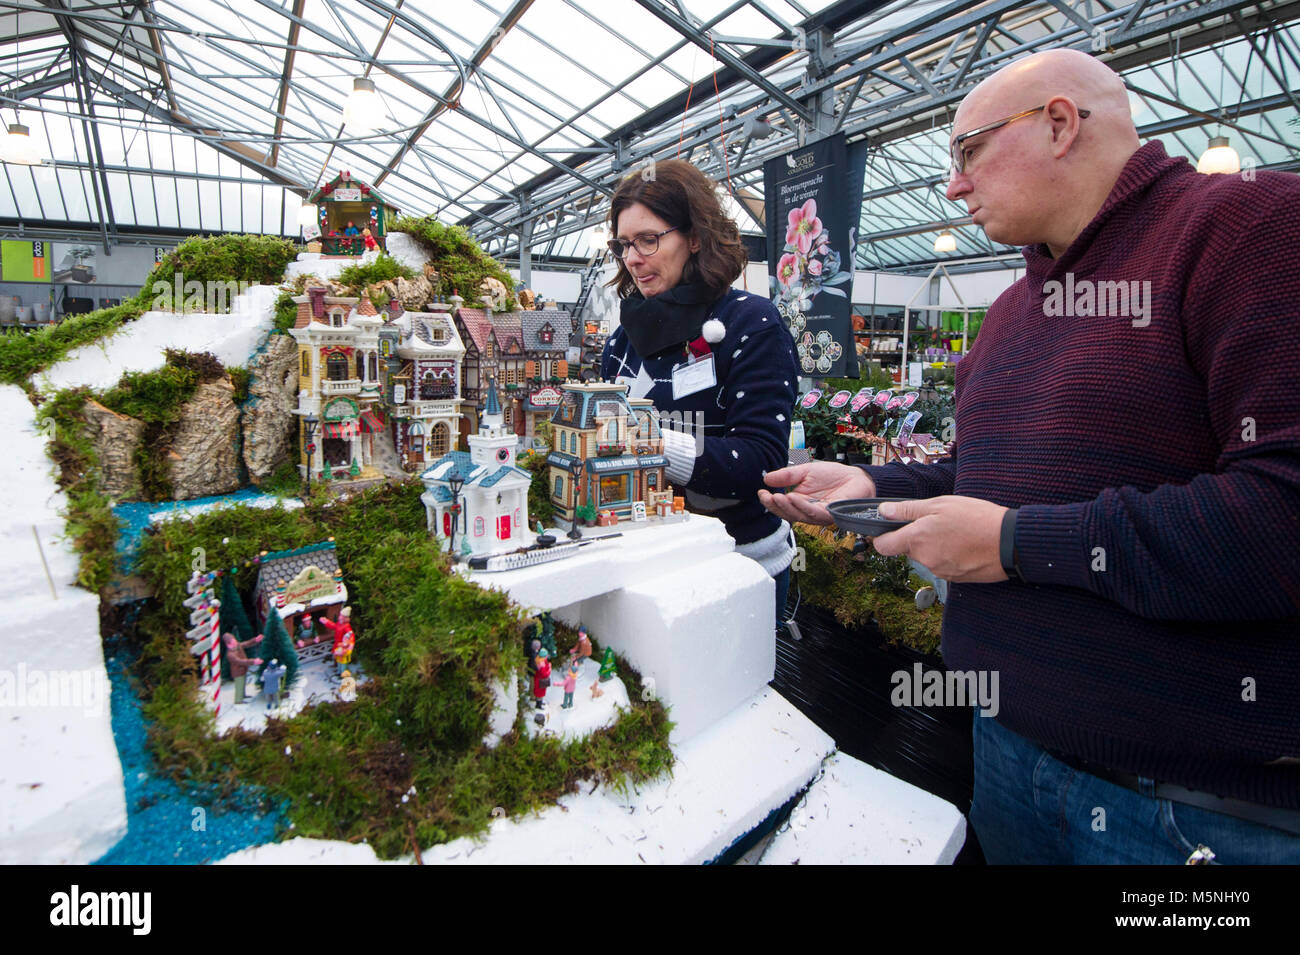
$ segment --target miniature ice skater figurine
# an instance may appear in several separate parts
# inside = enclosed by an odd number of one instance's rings
[[[357,688],[355,679],[350,670],[344,670],[341,676],[341,680],[337,692],[339,699],[344,702],[355,702],[357,695]]]
[[[279,705],[283,694],[282,681],[287,668],[276,659],[272,659],[270,663],[262,672],[262,688],[267,698],[267,710],[271,709],[273,705]]]
[[[617,675],[614,654],[612,647],[606,646],[599,671],[599,678],[602,683]]]
[[[577,642],[569,651],[570,655],[576,655],[584,659],[588,659],[592,656],[593,651],[589,637],[585,626],[580,626],[578,631]]]
[[[537,651],[536,664],[536,669],[533,676],[533,690],[536,706],[539,710],[545,708],[545,696],[550,685],[551,665],[548,651],[543,647]]]
[[[232,633],[224,633],[223,642],[226,648],[226,656],[235,687],[234,704],[246,704],[245,689],[246,674],[250,666],[259,665],[264,661],[260,658],[250,658],[245,655],[244,649],[259,643],[265,638],[262,634],[243,642],[238,641]]]
[[[576,687],[578,675],[578,663],[576,655],[570,654],[563,684],[564,698],[561,709],[573,708],[573,698]]]

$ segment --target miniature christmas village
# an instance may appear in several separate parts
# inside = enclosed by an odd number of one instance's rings
[[[679,773],[745,775],[721,755],[731,737],[751,738],[795,775],[727,796],[726,828],[692,830],[674,858],[708,860],[810,779],[832,742],[808,723],[775,742],[769,721],[803,721],[766,687],[773,668],[771,579],[735,548],[716,520],[689,519],[666,477],[660,416],[617,384],[571,379],[581,339],[567,311],[541,307],[488,257],[437,258],[446,226],[406,217],[345,170],[314,194],[319,216],[305,249],[247,236],[250,288],[223,313],[175,315],[135,301],[93,327],[118,331],[111,360],[93,336],[29,368],[6,408],[15,421],[39,404],[25,446],[53,457],[68,516],[32,527],[50,588],[66,595],[47,633],[73,633],[90,666],[104,668],[100,621],[124,640],[158,772],[220,791],[247,786],[262,807],[278,806],[288,833],[367,844],[388,859],[482,835],[497,819],[523,817],[591,785],[659,793],[678,750],[694,754]],[[122,835],[90,796],[59,858],[95,858]],[[79,764],[111,790],[123,776],[102,723]],[[203,271],[208,240],[190,240],[157,267],[160,274]],[[35,489],[48,485],[43,459],[20,469]],[[34,512],[57,495],[33,490]],[[703,639],[717,645],[703,662],[696,650]],[[71,780],[66,806],[83,798]],[[728,789],[721,775],[704,789]],[[43,819],[37,802],[21,811]]]

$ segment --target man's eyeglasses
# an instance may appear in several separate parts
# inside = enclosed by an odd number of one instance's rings
[[[658,233],[645,233],[635,236],[630,240],[611,239],[607,243],[607,247],[616,258],[623,259],[629,247],[634,247],[641,256],[649,256],[655,254],[659,247],[661,237],[671,232],[676,231],[678,227],[673,227]]]
[[[963,144],[973,137],[996,130],[1018,120],[1037,113],[1045,109],[1044,105],[1020,112],[1005,118],[959,135],[954,139],[950,147],[951,169],[950,175],[956,175],[964,172],[966,161],[966,151]],[[1081,119],[1087,118],[1090,114],[1089,110],[1079,109],[1078,114]]]

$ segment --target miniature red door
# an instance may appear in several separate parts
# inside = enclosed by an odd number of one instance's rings
[[[450,537],[452,528],[452,522],[450,511],[444,512],[443,519],[443,528],[444,536]]]
[[[498,526],[497,531],[499,540],[508,540],[511,536],[511,519],[509,515],[502,515],[498,517]]]

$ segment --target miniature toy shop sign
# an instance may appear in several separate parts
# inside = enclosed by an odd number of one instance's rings
[[[764,167],[770,293],[796,341],[798,362],[804,375],[858,377],[858,365],[852,336],[851,301],[858,214],[861,208],[862,174],[852,176],[849,151],[842,132],[768,161]]]
[[[360,188],[339,188],[334,190],[328,198],[334,201],[340,202],[351,201],[358,202],[362,200],[362,196]]]
[[[284,602],[284,606],[301,605],[310,605],[312,601],[330,597],[337,593],[337,586],[333,577],[326,574],[314,565],[309,565],[286,587]]]

